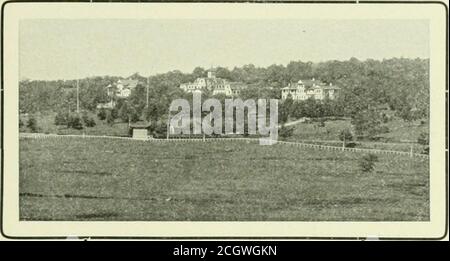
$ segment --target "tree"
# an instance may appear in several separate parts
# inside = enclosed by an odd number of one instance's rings
[[[355,128],[356,135],[361,136],[365,136],[373,139],[376,135],[389,132],[388,127],[383,124],[382,114],[377,111],[378,110],[372,109],[367,109],[369,110],[360,111],[353,117],[351,121]]]
[[[345,147],[347,142],[349,142],[353,140],[353,135],[351,131],[352,130],[347,129],[344,129],[340,132],[339,137],[339,138],[342,142],[343,140],[343,146]]]
[[[365,172],[369,172],[373,171],[376,162],[378,162],[378,157],[374,154],[366,154],[368,155],[364,155],[359,161],[359,165],[362,171]]]
[[[128,103],[124,102],[120,108],[119,107],[118,114],[119,118],[124,122],[128,122],[130,117],[129,116],[129,112],[130,114],[128,107]]]
[[[107,116],[107,112],[106,109],[102,108],[103,109],[100,109],[97,115],[97,117],[101,120],[105,120]]]
[[[279,119],[280,123],[284,124],[285,123],[288,121],[289,117],[292,113],[293,109],[293,100],[291,96],[289,95],[282,103],[280,107],[279,114]]]
[[[82,118],[85,126],[88,127],[94,127],[96,124],[95,120],[93,120],[95,119],[86,114],[83,114]]]
[[[68,120],[67,127],[79,130],[83,129],[83,126],[81,118],[77,115],[70,115]]]
[[[112,112],[111,114],[111,111],[107,113],[106,120],[108,124],[113,125],[115,121],[115,117],[114,119]]]
[[[119,116],[119,114],[118,109],[115,108],[111,109],[110,114],[110,115],[114,120],[118,118]]]

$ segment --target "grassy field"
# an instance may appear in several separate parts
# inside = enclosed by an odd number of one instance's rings
[[[381,155],[373,173],[362,173],[357,165],[361,154],[307,149],[283,145],[265,146],[239,141],[216,142],[164,143],[123,140],[68,138],[51,138],[47,139],[20,139],[20,220],[97,220],[226,221],[295,221],[402,221],[429,220],[429,175],[428,160],[399,156]]]
[[[409,152],[412,145],[414,153],[421,153],[425,147],[417,143],[417,139],[422,132],[428,133],[428,121],[421,125],[421,120],[413,122],[405,122],[399,119],[396,119],[388,122],[387,126],[389,129],[389,133],[380,134],[379,137],[384,141],[379,141],[359,140],[355,141],[358,148],[379,149],[388,150],[405,151]],[[339,134],[344,129],[351,129],[351,124],[349,119],[345,120],[329,120],[325,122],[325,126],[319,127],[318,123],[300,123],[293,126],[294,130],[293,135],[286,140],[290,141],[300,141],[308,143],[333,146],[342,146],[342,141],[339,140]]]
[[[390,132],[379,135],[385,141],[379,142],[364,140],[357,140],[356,147],[362,148],[392,150],[405,151],[409,152],[412,145],[414,153],[421,153],[425,148],[416,142],[421,132],[428,132],[428,122],[421,124],[421,120],[413,122],[405,122],[399,119],[395,119],[386,124]],[[332,146],[342,146],[342,142],[339,139],[339,135],[342,130],[351,128],[351,124],[349,119],[343,120],[329,120],[325,121],[325,126],[319,127],[318,122],[304,123],[299,123],[292,126],[294,129],[293,135],[285,140]],[[96,120],[96,127],[86,127],[81,130],[72,129],[65,126],[54,126],[55,113],[46,113],[44,114],[36,114],[35,116],[38,121],[39,132],[66,135],[64,134],[89,135],[124,136],[129,136],[128,128],[128,124],[118,121],[112,125],[98,119],[93,113],[88,114]],[[25,126],[22,132],[30,132]]]
[[[351,127],[350,118],[345,120],[327,120],[324,127],[319,127],[317,123],[301,123],[294,125],[295,129],[292,138],[299,140],[339,140],[339,133],[344,129],[350,129]],[[420,120],[413,122],[406,122],[397,118],[387,123],[386,125],[389,129],[389,133],[380,134],[379,137],[391,142],[401,142],[406,140],[416,142],[421,132],[428,132],[429,127],[427,122],[421,125]]]

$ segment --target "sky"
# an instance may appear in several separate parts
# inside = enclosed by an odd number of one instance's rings
[[[330,60],[347,60],[353,57],[362,60],[398,57],[413,58],[429,58],[429,23],[425,20],[262,20],[101,20],[21,20],[19,30],[19,74],[21,78],[46,80],[71,79],[106,75],[127,77],[136,72],[144,76],[176,70],[191,72],[197,66],[208,68],[216,65],[231,68],[248,64],[265,67],[274,64],[285,64],[295,60],[318,62]]]

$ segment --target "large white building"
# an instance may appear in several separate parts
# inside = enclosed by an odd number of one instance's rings
[[[237,96],[241,93],[239,92],[246,87],[245,84],[237,82],[230,82],[225,79],[220,78],[216,77],[214,68],[207,71],[207,77],[201,77],[197,78],[194,82],[180,84],[180,88],[187,92],[191,93],[194,92],[201,92],[205,90],[213,91],[212,92],[213,95],[222,94],[229,96]]]
[[[340,88],[331,84],[328,85],[320,81],[314,79],[308,80],[300,80],[296,83],[291,83],[286,87],[282,88],[282,100],[284,100],[291,96],[293,100],[306,100],[312,98],[318,100],[322,100],[326,98],[335,99],[340,89]]]

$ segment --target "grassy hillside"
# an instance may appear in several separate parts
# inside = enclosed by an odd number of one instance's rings
[[[373,173],[363,173],[358,166],[358,160],[362,155],[354,153],[332,152],[280,145],[265,146],[239,141],[216,142],[168,143],[145,142],[139,141],[71,138],[49,139],[20,139],[20,220],[202,220],[240,221],[251,220],[294,220],[298,221],[349,220],[371,221],[382,220],[396,221],[403,220],[429,220],[429,177],[428,160],[398,156],[381,156]]]

